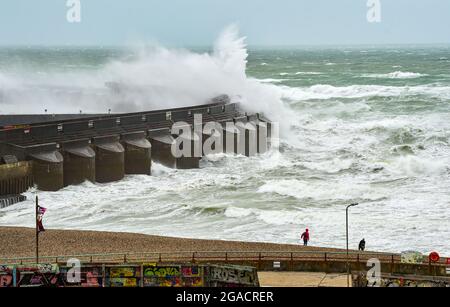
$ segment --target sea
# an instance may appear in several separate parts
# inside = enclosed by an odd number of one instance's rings
[[[154,163],[152,176],[128,176],[120,182],[105,184],[87,182],[78,186],[71,186],[57,192],[43,192],[32,189],[26,193],[28,201],[0,210],[0,226],[34,227],[34,196],[39,195],[41,205],[47,208],[43,223],[48,228],[140,233],[190,238],[300,244],[300,235],[307,227],[311,233],[311,245],[329,247],[346,247],[346,205],[359,203],[349,210],[349,245],[356,249],[361,239],[365,239],[369,250],[392,252],[412,251],[450,253],[450,45],[354,46],[248,47],[244,38],[232,29],[224,32],[210,48],[172,48],[146,44],[123,47],[48,47],[0,47],[0,114],[133,112],[200,104],[217,95],[228,94],[244,111],[259,112],[280,125],[280,145],[264,154],[249,158],[223,154],[207,156],[202,159],[200,170],[173,170]]]

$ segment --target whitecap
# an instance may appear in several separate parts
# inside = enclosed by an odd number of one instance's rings
[[[363,74],[362,77],[367,78],[376,78],[395,79],[411,79],[424,77],[428,76],[427,74],[423,74],[419,73],[409,72],[396,71],[394,72],[383,74]]]
[[[370,185],[344,182],[323,181],[317,182],[310,182],[294,179],[288,180],[274,180],[268,181],[258,189],[258,193],[273,193],[284,196],[294,197],[298,199],[311,199],[319,201],[340,200],[350,201],[356,199],[379,200],[386,196],[371,189]]]
[[[324,73],[318,72],[296,72],[295,75],[321,75]]]
[[[353,85],[340,87],[324,84],[318,84],[310,87],[296,88],[284,86],[280,87],[283,98],[288,100],[299,101],[315,99],[350,98],[381,97],[413,96],[420,95],[425,95],[431,97],[450,99],[450,86],[435,86],[431,85],[411,86],[392,86],[370,85]]]

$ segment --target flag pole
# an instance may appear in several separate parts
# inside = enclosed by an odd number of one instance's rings
[[[39,262],[39,237],[38,220],[38,197],[36,194],[36,198],[35,205],[36,203],[35,212],[35,217],[36,225],[35,229],[36,241],[36,264],[40,263]]]

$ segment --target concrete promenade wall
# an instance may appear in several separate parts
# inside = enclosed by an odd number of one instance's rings
[[[72,266],[53,264],[21,265],[0,265],[0,288],[7,287],[259,287],[259,282],[256,268],[240,266],[208,264],[180,263],[170,263],[165,264],[159,263],[131,264],[127,263],[117,264],[99,263],[79,266],[80,280],[72,280],[69,270],[74,270]]]
[[[343,261],[295,260],[294,261],[284,260],[279,261],[275,260],[247,260],[230,260],[226,261],[216,261],[214,263],[239,265],[256,267],[260,271],[287,271],[310,272],[341,273],[347,272],[347,263]],[[410,264],[381,262],[381,271],[385,273],[396,274],[421,275],[425,276],[429,275],[434,276],[446,276],[446,267],[442,265]],[[367,267],[365,262],[359,262],[351,261],[350,264],[351,271],[366,271],[370,268]],[[274,268],[274,262],[280,262],[280,267]],[[203,263],[204,261],[199,260],[198,263]]]
[[[368,278],[366,272],[354,272],[352,275],[352,286],[355,287],[446,287],[450,287],[450,277],[432,276],[419,276],[403,274],[381,274],[379,279]]]

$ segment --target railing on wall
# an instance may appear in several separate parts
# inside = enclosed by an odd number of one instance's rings
[[[85,263],[98,263],[102,262],[111,263],[156,262],[166,262],[181,261],[200,262],[211,261],[225,262],[248,261],[306,261],[343,262],[347,261],[347,256],[346,252],[327,251],[324,252],[312,251],[216,251],[181,251],[177,252],[164,252],[130,253],[96,254],[89,254],[58,256],[41,256],[39,260],[43,263],[63,263],[72,258],[76,258]],[[390,254],[378,252],[355,252],[353,251],[349,253],[349,260],[353,262],[365,262],[370,259],[375,258],[379,259],[382,263],[401,263],[401,254]],[[26,257],[22,258],[0,258],[0,263],[5,264],[18,264],[31,263],[35,262],[35,257]],[[443,262],[437,265],[446,265]]]
[[[15,144],[17,142],[31,141],[36,137],[44,139],[57,138],[64,134],[87,132],[92,132],[101,129],[123,128],[146,124],[151,126],[151,124],[172,120],[172,115],[179,120],[187,120],[194,114],[212,115],[217,116],[223,113],[229,113],[238,112],[238,103],[228,103],[226,104],[210,104],[206,105],[144,112],[121,114],[107,115],[92,117],[86,117],[73,119],[26,125],[20,125],[5,127],[0,127],[0,142],[11,143]]]

